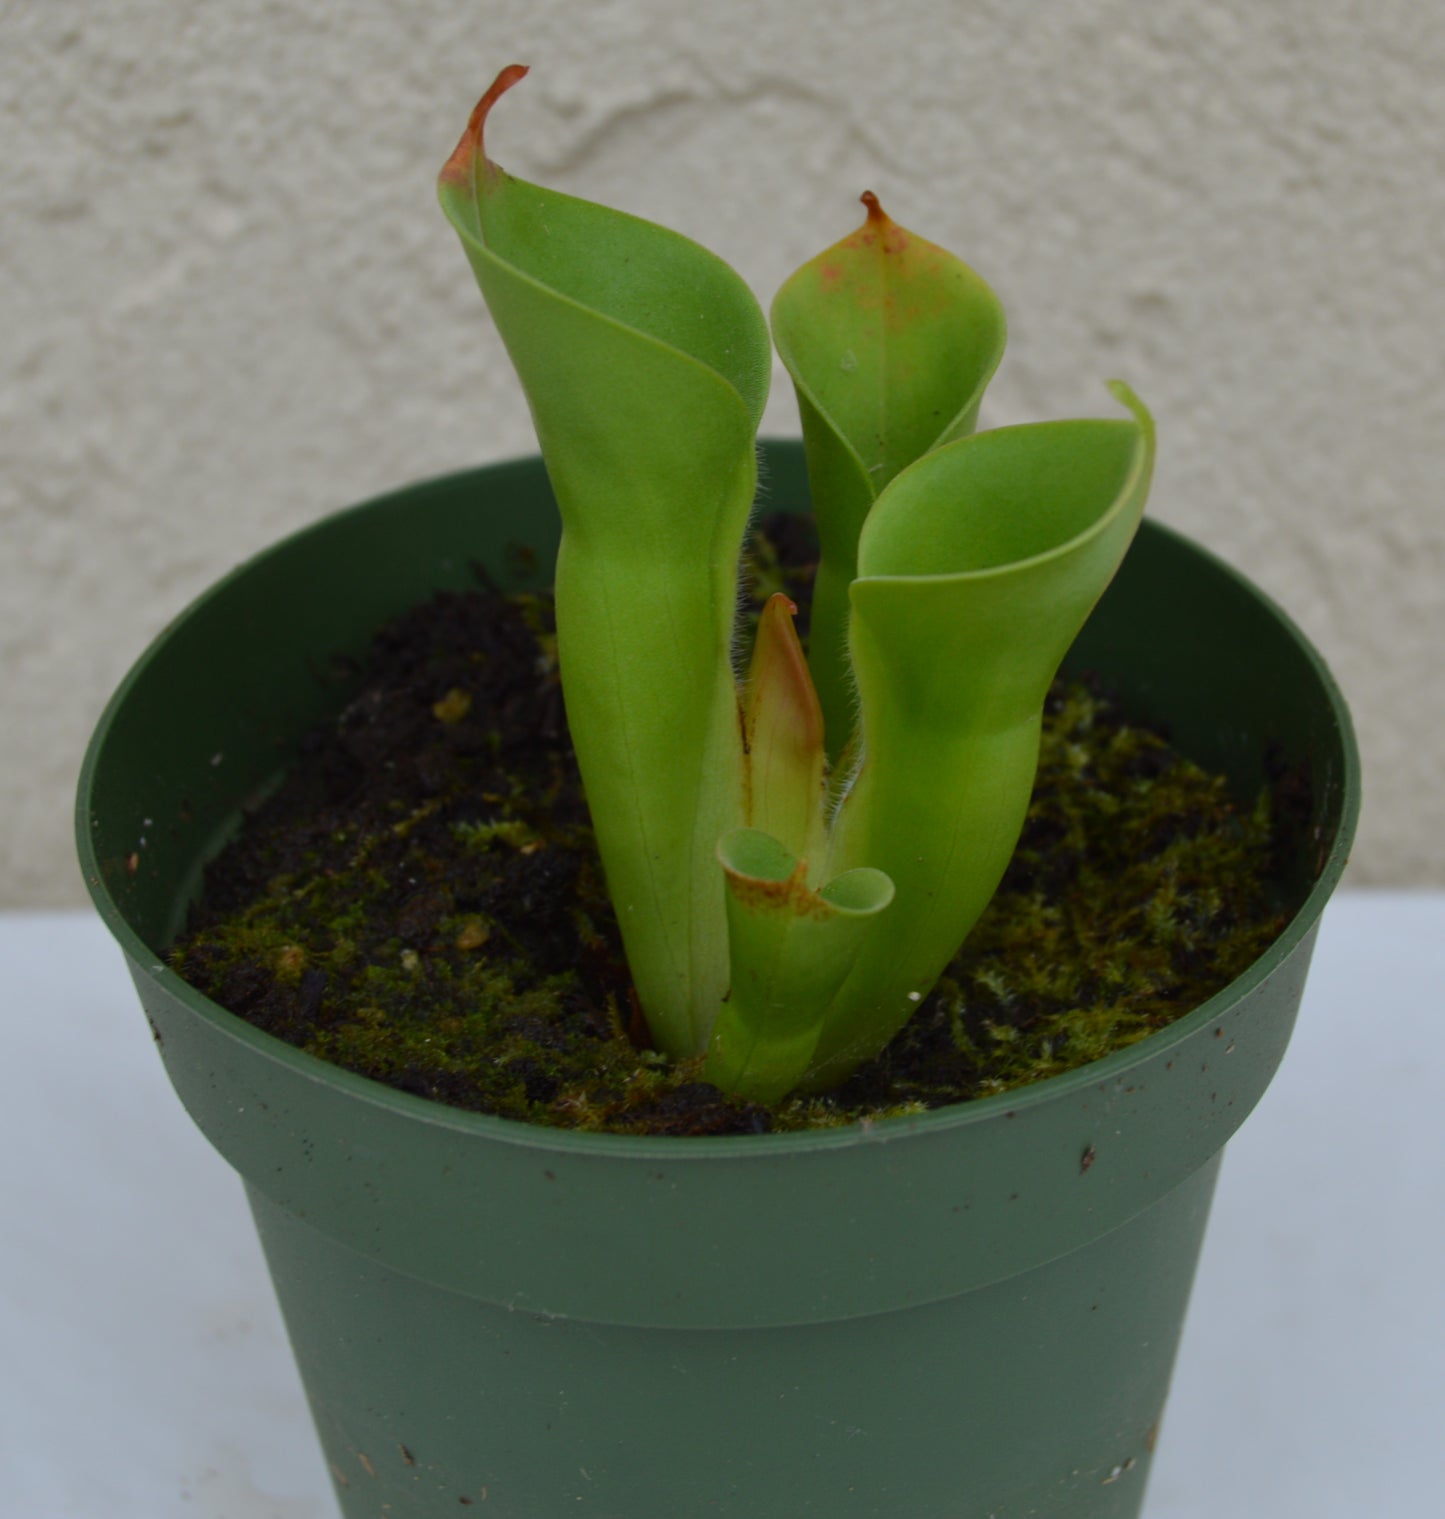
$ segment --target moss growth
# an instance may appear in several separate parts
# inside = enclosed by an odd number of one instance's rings
[[[878,1061],[839,1096],[846,1101],[915,1100],[929,1105],[994,1094],[1062,1073],[1137,1042],[1208,999],[1257,958],[1284,926],[1271,900],[1268,867],[1271,843],[1267,795],[1247,814],[1234,808],[1224,782],[1180,756],[1155,732],[1123,723],[1098,691],[1079,685],[1054,690],[1046,714],[1039,775],[1024,832],[999,893],[918,1016]]]
[[[728,1099],[698,1079],[698,1062],[673,1063],[646,1049],[562,719],[550,603],[540,596],[506,598],[484,590],[420,607],[380,633],[362,686],[328,730],[308,736],[292,774],[209,871],[204,896],[170,962],[183,977],[234,1012],[311,1053],[420,1096],[532,1123],[627,1132],[712,1133],[827,1127],[925,1109],[1011,1089],[1073,1068],[1143,1038],[1219,990],[1258,955],[1283,925],[1269,903],[1270,809],[1236,810],[1223,783],[1176,754],[1157,733],[1125,723],[1103,694],[1082,684],[1054,690],[1047,706],[1038,783],[1022,839],[999,895],[932,995],[886,1052],[835,1094],[763,1108]],[[756,538],[744,567],[759,595],[782,588],[807,608],[795,519],[774,519]]]

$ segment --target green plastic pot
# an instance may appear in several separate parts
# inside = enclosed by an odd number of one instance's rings
[[[1129,1516],[1139,1511],[1222,1147],[1264,1091],[1291,1033],[1321,908],[1341,873],[1357,807],[1357,761],[1345,706],[1317,656],[1287,620],[1241,577],[1174,533],[1148,523],[1070,661],[1102,672],[1131,706],[1169,724],[1186,753],[1227,771],[1242,798],[1253,798],[1269,765],[1290,765],[1311,782],[1286,873],[1288,929],[1237,982],[1164,1032],[1087,1068],[993,1099],[913,1118],[809,1135],[670,1140],[556,1132],[443,1108],[333,1068],[264,1035],[178,981],[160,960],[211,856],[277,774],[298,734],[339,701],[335,655],[362,649],[380,621],[439,588],[468,586],[477,561],[510,586],[547,582],[559,529],[540,461],[525,460],[426,483],[325,519],[244,565],[193,604],[144,654],[106,710],[86,758],[77,805],[80,855],[97,907],[123,948],[172,1082],[202,1131],[244,1177],[325,1453],[346,1516],[454,1515],[469,1505],[499,1519],[604,1519]],[[772,501],[806,502],[800,447],[767,446]]]

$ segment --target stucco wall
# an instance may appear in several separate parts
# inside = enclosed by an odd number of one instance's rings
[[[529,422],[457,246],[434,204],[433,178],[480,90],[505,61],[535,65],[495,119],[488,146],[514,172],[669,222],[732,260],[765,301],[790,268],[856,224],[858,191],[873,187],[897,219],[964,255],[997,286],[1011,314],[1011,347],[986,409],[985,424],[1110,409],[1102,378],[1126,376],[1154,407],[1163,441],[1152,511],[1247,567],[1321,645],[1356,708],[1369,787],[1354,881],[1441,882],[1445,508],[1445,11],[1413,0],[1150,0],[680,4],[669,0],[182,4],[176,0],[0,5],[0,455],[4,860],[0,902],[27,905],[81,900],[69,842],[70,789],[86,736],[108,691],[151,634],[222,569],[319,513],[414,477],[531,449]],[[769,430],[796,431],[789,388],[778,375]]]

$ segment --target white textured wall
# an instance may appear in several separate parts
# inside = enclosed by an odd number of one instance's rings
[[[973,261],[1006,299],[1012,340],[985,423],[1108,409],[1102,378],[1126,376],[1157,412],[1163,449],[1152,511],[1245,565],[1321,645],[1353,702],[1365,752],[1368,793],[1355,881],[1442,882],[1442,647],[1445,643],[1445,9],[1419,0],[1157,0],[679,4],[669,0],[185,3],[181,0],[0,0],[0,480],[5,904],[80,900],[69,840],[70,792],[84,742],[108,691],[153,632],[222,569],[315,515],[412,478],[530,449],[529,425],[454,239],[435,207],[432,181],[481,88],[512,59],[535,67],[494,118],[488,146],[514,172],[667,221],[731,259],[766,301],[789,269],[855,225],[859,190],[872,186],[896,218]],[[795,431],[787,387],[778,380],[770,430]]]

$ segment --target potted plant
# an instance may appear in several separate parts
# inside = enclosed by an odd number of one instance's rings
[[[1136,1514],[1222,1146],[1264,1089],[1289,1037],[1319,914],[1341,871],[1357,803],[1356,761],[1344,706],[1318,659],[1284,617],[1238,576],[1174,535],[1140,524],[1155,432],[1143,405],[1117,385],[1126,418],[971,431],[1004,338],[999,305],[977,275],[868,205],[864,227],[798,271],[773,306],[773,333],[800,395],[808,482],[796,445],[764,448],[775,495],[816,508],[821,548],[810,653],[803,654],[785,597],[768,602],[742,684],[732,668],[737,552],[755,492],[755,435],[769,372],[767,324],[734,274],[702,249],[647,223],[514,180],[485,156],[487,112],[525,70],[508,69],[488,91],[441,177],[441,195],[528,392],[545,458],[428,483],[350,510],[289,539],[221,581],[160,636],[111,700],[81,774],[77,827],[86,880],[126,954],[172,1082],[203,1130],[243,1175],[344,1512],[654,1515]],[[480,560],[505,579],[518,541],[554,576],[568,715],[640,1005],[660,1051],[699,1062],[705,1080],[761,1102],[836,1083],[900,1029],[987,903],[1015,845],[1032,783],[1042,702],[1061,659],[1096,668],[1248,796],[1271,769],[1309,775],[1281,878],[1288,926],[1245,975],[1161,1033],[1068,1075],[949,1110],[820,1132],[686,1140],[539,1129],[424,1101],[314,1060],[237,1019],[182,982],[164,961],[207,859],[330,699],[313,668]]]

